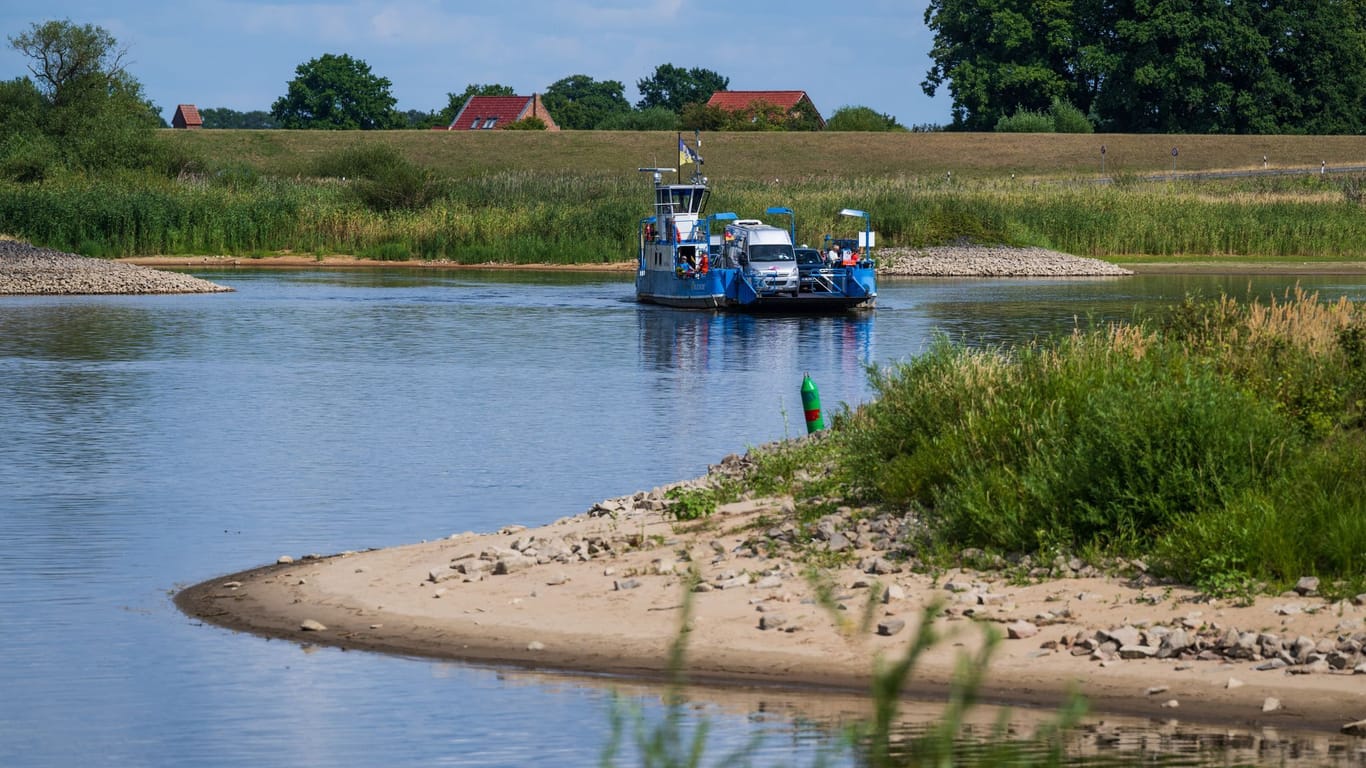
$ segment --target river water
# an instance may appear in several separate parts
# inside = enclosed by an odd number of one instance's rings
[[[766,318],[668,310],[634,304],[628,276],[419,270],[238,270],[193,272],[236,289],[232,294],[128,297],[0,297],[0,766],[457,765],[594,764],[610,737],[614,695],[611,683],[300,646],[200,625],[176,611],[170,597],[181,586],[295,555],[387,546],[516,523],[536,525],[585,510],[598,500],[701,474],[725,454],[804,431],[799,389],[804,372],[818,384],[826,408],[869,398],[864,366],[914,357],[938,332],[970,344],[1011,342],[1179,302],[1185,294],[1279,295],[1296,282],[1326,298],[1366,296],[1361,277],[1146,276],[1100,279],[885,279],[876,312],[856,318]],[[811,763],[824,737],[754,706],[699,703],[693,716],[710,722],[709,756],[745,748],[759,764]],[[625,701],[657,713],[655,691],[619,686]]]

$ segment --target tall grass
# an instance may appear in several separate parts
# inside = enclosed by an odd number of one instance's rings
[[[462,263],[500,262],[569,264],[632,260],[636,221],[651,213],[649,179],[636,175],[512,171],[441,180],[386,153],[378,164],[372,151],[313,168],[324,177],[259,177],[237,165],[204,175],[171,180],[140,176],[54,179],[40,184],[0,183],[0,231],[45,245],[72,250],[83,243],[98,243],[103,255],[174,254],[251,254],[290,251],[358,255],[381,247],[419,259],[442,259]],[[1267,259],[1334,260],[1359,258],[1366,249],[1366,220],[1360,205],[1329,180],[1295,181],[1260,189],[1222,183],[1086,185],[1001,181],[964,183],[945,179],[818,177],[779,181],[740,181],[716,184],[710,210],[762,218],[767,207],[780,204],[795,209],[798,241],[818,244],[828,232],[847,237],[864,227],[863,221],[837,215],[847,206],[869,211],[881,246],[930,246],[962,241],[1040,246],[1097,257],[1236,256]]]
[[[1173,576],[1199,583],[1235,573],[1281,585],[1311,573],[1358,589],[1366,578],[1366,490],[1366,314],[1348,301],[1322,305],[1313,297],[1295,293],[1282,302],[1189,301],[1164,321],[1081,330],[1068,337],[999,350],[966,350],[941,339],[921,358],[872,373],[877,400],[836,420],[847,480],[871,502],[921,510],[937,543],[955,548],[978,547],[1005,553],[1107,552],[1158,557]]]

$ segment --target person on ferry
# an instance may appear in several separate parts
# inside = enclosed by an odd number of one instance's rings
[[[850,249],[852,250],[845,251],[843,255],[843,266],[848,267],[858,266],[859,258],[858,251]]]
[[[826,255],[828,264],[832,267],[839,266],[841,262],[840,250],[837,245],[832,244]]]

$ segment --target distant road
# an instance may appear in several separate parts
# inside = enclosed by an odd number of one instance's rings
[[[1167,181],[1177,178],[1184,180],[1204,180],[1228,178],[1322,174],[1366,173],[1366,165],[1336,166],[1323,166],[1316,167],[1284,168],[1222,171],[1203,171],[1154,174],[1138,177],[1143,181]],[[1105,177],[1095,180],[1095,183],[1106,184],[1113,183],[1113,177]]]

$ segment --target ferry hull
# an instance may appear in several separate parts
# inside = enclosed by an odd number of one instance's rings
[[[756,313],[787,314],[817,314],[874,309],[876,301],[875,277],[871,268],[851,268],[842,290],[770,294],[756,292],[739,269],[714,269],[704,275],[682,278],[669,271],[639,270],[636,281],[636,297],[638,301],[678,308],[701,309],[717,309]]]

